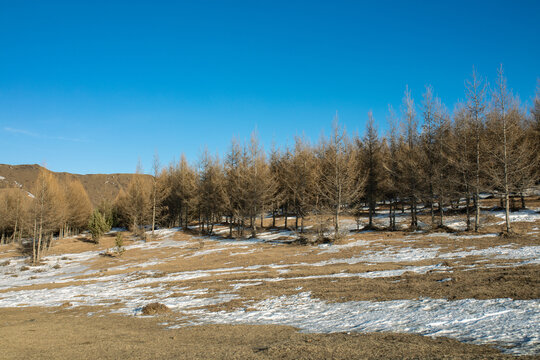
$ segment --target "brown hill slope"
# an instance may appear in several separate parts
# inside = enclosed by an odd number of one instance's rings
[[[60,183],[66,183],[71,180],[78,179],[85,188],[93,205],[99,204],[102,200],[113,201],[121,189],[126,189],[134,176],[140,176],[146,181],[151,182],[152,177],[150,175],[132,174],[74,174],[63,172],[59,173],[53,172]],[[42,167],[38,165],[14,165],[0,164],[0,188],[18,187],[31,193],[40,170]]]

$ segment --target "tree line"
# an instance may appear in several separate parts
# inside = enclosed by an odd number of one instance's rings
[[[0,193],[0,229],[1,243],[17,241],[23,245],[23,240],[31,239],[29,246],[26,250],[30,252],[34,263],[38,263],[43,253],[52,246],[54,239],[53,234],[62,237],[77,234],[87,228],[89,219],[93,209],[87,193],[80,181],[76,180],[71,180],[61,184],[53,173],[41,168],[34,186],[29,193],[19,188],[12,188],[6,189]]]
[[[466,100],[457,104],[451,115],[430,85],[426,87],[418,107],[407,88],[399,114],[390,107],[388,117],[389,131],[381,137],[370,112],[363,137],[349,136],[335,118],[331,135],[311,144],[302,137],[295,138],[294,145],[281,149],[273,148],[266,154],[255,135],[245,145],[233,140],[227,153],[221,158],[204,151],[196,165],[189,164],[185,158],[160,170],[158,157],[154,162],[154,183],[145,189],[142,182],[135,180],[126,191],[121,193],[115,202],[117,218],[124,226],[145,224],[186,227],[195,222],[201,232],[211,234],[215,223],[228,223],[230,236],[245,236],[246,232],[255,234],[265,215],[271,215],[273,227],[277,216],[284,216],[285,226],[302,231],[304,218],[314,216],[321,231],[330,224],[339,233],[339,217],[343,211],[360,218],[367,211],[368,228],[374,228],[373,217],[382,201],[388,210],[390,230],[396,230],[396,210],[407,208],[410,212],[410,229],[418,228],[418,213],[421,206],[429,211],[432,227],[444,227],[445,207],[456,208],[463,200],[468,230],[478,231],[480,227],[480,196],[484,191],[498,195],[506,214],[506,231],[511,232],[510,211],[512,207],[525,207],[525,192],[539,180],[540,102],[538,91],[532,109],[524,109],[509,89],[501,66],[493,87],[474,72],[465,85]],[[290,216],[294,217],[294,224],[287,223]]]
[[[156,153],[152,167],[153,175],[151,184],[135,176],[127,188],[121,191],[112,203],[103,203],[96,209],[108,222],[142,232],[145,226],[153,232],[157,226],[193,226],[202,233],[212,234],[215,223],[227,223],[230,237],[253,235],[263,226],[263,217],[271,217],[271,226],[276,227],[276,218],[283,218],[284,227],[304,231],[304,218],[311,217],[320,235],[332,227],[335,234],[340,234],[340,217],[344,212],[359,218],[367,216],[367,228],[375,228],[373,219],[383,203],[389,220],[389,230],[397,230],[396,213],[407,209],[410,215],[409,229],[417,229],[419,210],[428,212],[432,227],[444,227],[445,209],[461,207],[465,213],[467,230],[479,231],[480,225],[480,197],[485,191],[499,196],[506,215],[505,231],[511,232],[510,212],[512,207],[525,207],[525,191],[539,181],[540,167],[540,94],[538,88],[532,107],[526,110],[508,87],[501,66],[492,87],[474,71],[470,79],[465,82],[465,100],[456,104],[451,114],[431,86],[427,86],[418,105],[407,88],[398,112],[390,106],[387,117],[388,129],[384,134],[379,134],[373,114],[369,113],[364,134],[351,136],[340,126],[336,115],[330,135],[313,144],[302,137],[296,137],[292,146],[265,151],[254,134],[246,144],[233,140],[226,154],[220,157],[205,150],[194,165],[184,158],[163,168]],[[37,239],[38,254],[43,237],[84,229],[92,211],[81,183],[69,184],[60,190],[53,177],[44,172],[39,178],[31,199],[16,191],[5,192],[0,198],[0,230],[5,238],[13,239],[27,235]]]

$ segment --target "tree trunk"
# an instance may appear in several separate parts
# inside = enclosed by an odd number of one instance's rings
[[[431,224],[432,228],[434,227],[435,223],[435,217],[434,204],[434,200],[433,187],[431,183],[430,184],[430,206]],[[440,203],[439,201],[439,205],[440,207]]]
[[[479,149],[480,143],[479,136],[477,133],[476,148],[476,182],[474,199],[475,211],[475,227],[474,232],[478,232],[480,224],[480,208],[479,199],[480,177],[480,147]]]
[[[466,230],[469,231],[470,231],[470,212],[469,208],[470,204],[470,198],[469,194],[467,194],[466,201],[466,223],[467,225]]]
[[[32,262],[35,263],[36,263],[37,255],[36,246],[37,228],[37,218],[35,218],[34,225],[33,237],[32,242],[33,251],[32,254],[33,259]]]
[[[154,237],[155,224],[156,214],[156,185],[154,180],[153,198],[153,202],[152,219],[152,237]]]
[[[441,200],[440,199],[438,204],[439,208],[439,212],[440,222],[440,226],[441,226],[445,225],[443,223],[443,218],[444,214],[443,205]]]

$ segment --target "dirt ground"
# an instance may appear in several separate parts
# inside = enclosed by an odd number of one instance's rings
[[[227,300],[190,306],[189,310],[220,311],[249,310],[253,303],[271,298],[309,292],[313,298],[329,302],[411,300],[426,298],[455,300],[462,299],[497,299],[532,300],[540,298],[540,281],[538,259],[505,256],[504,251],[534,248],[540,245],[540,221],[515,223],[516,235],[511,237],[499,236],[501,218],[484,216],[485,225],[480,233],[396,232],[352,232],[334,245],[307,245],[285,244],[274,241],[232,240],[219,237],[201,237],[175,230],[142,244],[129,233],[124,233],[126,250],[120,257],[98,256],[114,245],[115,234],[106,235],[97,246],[82,236],[58,240],[46,255],[42,266],[35,266],[25,263],[16,244],[6,245],[0,249],[0,271],[6,282],[13,281],[13,285],[0,287],[0,299],[15,292],[59,290],[108,283],[103,279],[120,277],[118,293],[104,302],[90,303],[84,296],[71,298],[61,307],[48,305],[34,307],[31,299],[18,305],[31,307],[0,307],[1,359],[18,359],[130,358],[237,359],[281,358],[286,359],[459,359],[463,358],[486,359],[511,358],[493,347],[467,344],[446,338],[394,333],[356,333],[308,334],[291,327],[276,325],[211,325],[189,326],[189,317],[179,310],[154,317],[143,317],[136,313],[123,291],[130,281],[149,280],[142,285],[149,291],[135,300],[140,307],[161,299],[182,299],[188,295],[195,301],[231,295]],[[355,219],[344,217],[344,224],[353,227]],[[123,309],[132,315],[118,315],[110,311]],[[48,274],[54,272],[65,277],[47,278]],[[225,235],[226,226],[215,228]],[[86,254],[84,260],[77,260],[81,254]],[[179,328],[166,327],[180,324]]]
[[[507,359],[512,357],[501,353],[491,347],[465,344],[446,338],[432,338],[416,335],[389,333],[362,334],[354,333],[310,334],[302,333],[293,328],[285,326],[251,325],[209,325],[189,327],[178,329],[165,329],[159,325],[167,317],[137,318],[110,314],[102,317],[86,316],[87,309],[70,310],[55,308],[45,310],[38,308],[0,309],[0,337],[2,341],[2,359],[232,359],[464,359]],[[533,357],[520,357],[526,360]]]

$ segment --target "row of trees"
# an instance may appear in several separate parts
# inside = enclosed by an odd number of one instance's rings
[[[350,136],[338,125],[336,113],[332,134],[313,145],[303,138],[296,138],[293,146],[283,149],[272,149],[267,155],[254,135],[246,145],[233,141],[224,159],[203,152],[196,166],[189,164],[183,156],[179,162],[159,171],[159,160],[154,161],[154,184],[146,186],[136,178],[125,193],[121,193],[115,203],[116,218],[124,225],[159,224],[167,226],[185,226],[196,221],[201,232],[212,233],[214,223],[226,221],[229,226],[229,235],[244,236],[246,228],[255,234],[261,217],[272,214],[272,226],[276,226],[276,216],[283,214],[286,228],[288,216],[296,216],[294,227],[302,231],[304,217],[313,215],[321,233],[330,219],[335,231],[339,233],[339,217],[343,211],[360,216],[367,212],[368,227],[374,227],[373,218],[382,201],[388,210],[391,231],[396,229],[396,209],[410,209],[410,229],[417,229],[419,206],[429,211],[432,227],[444,227],[445,209],[449,206],[457,208],[461,200],[467,220],[467,229],[478,231],[480,224],[480,196],[483,191],[498,194],[506,211],[506,231],[511,231],[510,208],[515,196],[520,196],[524,207],[524,192],[539,180],[540,108],[538,93],[530,111],[524,109],[508,88],[502,67],[492,88],[473,71],[471,79],[466,82],[466,101],[457,104],[452,116],[430,86],[426,87],[420,106],[416,106],[409,89],[405,91],[400,115],[389,109],[389,130],[382,138],[379,134],[373,116],[369,113],[364,137]]]
[[[31,193],[26,192],[19,188],[4,189],[0,194],[0,230],[3,243],[17,240],[22,243],[22,238],[33,238],[31,242],[33,263],[38,262],[42,255],[43,250],[51,246],[54,233],[61,237],[79,232],[87,228],[89,218],[92,211],[92,206],[86,191],[80,181],[73,180],[60,184],[54,174],[46,170],[41,169]]]
[[[305,218],[311,215],[320,234],[333,224],[334,232],[339,235],[339,218],[344,211],[359,218],[367,214],[369,228],[374,226],[373,218],[383,202],[389,218],[389,230],[396,230],[396,212],[407,208],[410,213],[410,229],[418,228],[418,213],[421,208],[429,212],[432,227],[444,226],[445,209],[461,205],[467,219],[467,229],[478,231],[480,225],[480,196],[483,191],[499,195],[506,213],[506,231],[511,231],[510,208],[515,196],[520,197],[524,208],[524,192],[539,180],[540,110],[540,95],[537,90],[533,108],[525,110],[508,88],[501,67],[493,88],[475,73],[466,84],[466,100],[456,105],[451,115],[430,86],[426,87],[420,106],[416,105],[410,91],[406,89],[399,113],[389,108],[387,132],[381,137],[370,112],[363,137],[350,136],[339,126],[336,114],[331,135],[311,145],[305,138],[295,137],[294,145],[283,149],[274,148],[266,153],[254,135],[246,145],[233,140],[223,159],[204,152],[195,166],[183,158],[163,169],[156,154],[154,161],[152,182],[147,182],[140,176],[135,176],[127,189],[121,191],[113,203],[100,205],[97,210],[107,221],[139,231],[150,225],[152,233],[157,225],[187,227],[196,223],[199,231],[212,234],[215,223],[228,223],[230,236],[245,236],[247,231],[253,234],[263,225],[263,216],[271,215],[273,227],[278,216],[284,216],[285,227],[293,226],[303,232]],[[60,185],[50,172],[42,171],[32,192],[33,198],[19,189],[9,189],[0,193],[0,229],[2,241],[33,237],[33,260],[38,262],[44,244],[49,244],[53,234],[62,235],[87,228],[92,208],[82,185],[76,181]],[[290,216],[295,216],[294,224],[287,223]]]

